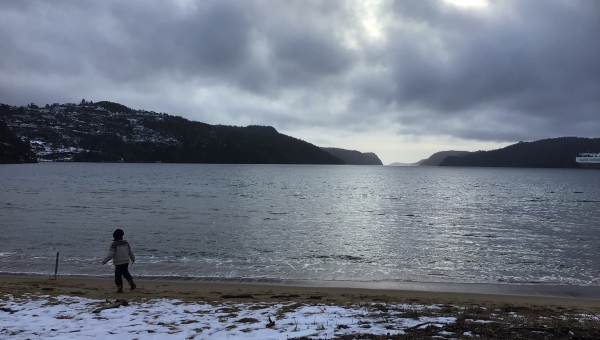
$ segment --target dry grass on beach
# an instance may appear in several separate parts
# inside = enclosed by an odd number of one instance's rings
[[[420,305],[412,305],[388,308],[387,305],[364,305],[366,315],[372,322],[364,321],[361,327],[366,333],[359,336],[353,335],[343,335],[335,339],[471,339],[475,337],[487,339],[600,339],[600,315],[585,314],[578,310],[560,308],[556,309],[541,307],[522,307],[509,304],[491,307],[487,306],[435,305],[426,306],[422,308],[413,308]],[[388,320],[394,319],[394,314],[417,320],[422,320],[428,318],[446,318],[455,321],[444,324],[433,322],[421,322],[414,326],[402,328],[404,334],[388,334],[382,335],[368,334],[368,330],[374,323],[387,323],[386,328],[392,330],[397,329]],[[302,337],[294,339],[302,340],[315,338]]]
[[[4,277],[0,282],[0,335],[26,339],[30,334],[42,336],[52,329],[43,330],[34,324],[40,324],[42,315],[48,318],[47,325],[61,324],[66,333],[60,336],[94,337],[161,338],[212,339],[231,338],[313,339],[600,339],[600,301],[562,298],[402,291],[210,283],[154,281],[139,281],[137,291],[115,294],[111,279],[101,279],[18,277]],[[128,300],[128,306],[92,313],[106,301],[114,302],[116,298]],[[120,321],[125,326],[116,331],[109,324]],[[32,318],[39,323],[27,322],[27,318]],[[18,325],[14,326],[15,320],[25,320]]]

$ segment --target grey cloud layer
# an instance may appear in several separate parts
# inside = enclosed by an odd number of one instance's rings
[[[362,2],[329,1],[4,1],[0,2],[0,102],[15,104],[73,101],[85,96],[93,100],[116,100],[98,96],[114,94],[117,98],[128,98],[128,105],[150,109],[144,102],[150,97],[159,98],[166,112],[177,112],[182,100],[169,95],[173,88],[219,89],[210,107],[222,107],[215,119],[226,123],[228,118],[243,115],[245,99],[253,115],[263,116],[263,123],[276,126],[315,126],[364,131],[397,125],[396,133],[432,135],[441,134],[476,140],[505,141],[527,140],[568,135],[597,136],[600,123],[600,38],[600,3],[586,0],[576,1],[539,0],[491,2],[485,10],[464,9],[441,1],[383,1],[374,12],[381,36],[373,38],[365,28]],[[212,113],[202,108],[195,108],[205,116],[187,115],[192,119],[203,119]],[[239,98],[235,109],[225,103],[227,98]]]

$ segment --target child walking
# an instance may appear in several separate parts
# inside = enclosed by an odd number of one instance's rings
[[[102,261],[103,266],[112,259],[115,266],[115,283],[117,286],[117,293],[123,293],[123,284],[122,275],[129,283],[131,290],[135,290],[136,286],[131,275],[128,270],[129,261],[131,258],[131,263],[135,263],[135,257],[130,246],[126,240],[123,241],[124,231],[120,229],[116,229],[113,234],[114,240],[110,247],[108,255]]]

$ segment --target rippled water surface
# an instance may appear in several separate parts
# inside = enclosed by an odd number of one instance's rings
[[[549,169],[454,168],[422,167],[253,165],[47,163],[41,164],[0,166],[0,273],[53,273],[56,252],[60,252],[59,274],[68,275],[110,275],[112,268],[99,263],[109,248],[114,228],[122,228],[138,259],[131,270],[135,275],[216,278],[244,278],[306,280],[460,282],[493,283],[554,283],[598,285],[600,277],[600,171]]]

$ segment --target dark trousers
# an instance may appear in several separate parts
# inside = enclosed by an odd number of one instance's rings
[[[128,263],[124,264],[115,266],[115,283],[118,287],[119,286],[123,284],[122,276],[124,276],[127,281],[131,284],[132,280],[132,277],[128,270]]]

